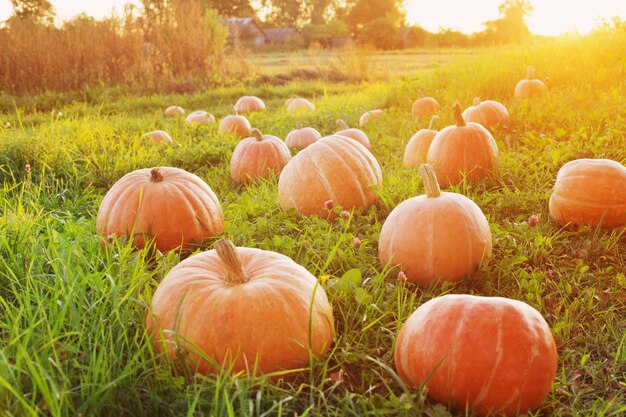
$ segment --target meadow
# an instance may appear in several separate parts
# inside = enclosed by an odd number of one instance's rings
[[[435,65],[410,55],[386,54],[377,75],[364,80],[290,79],[292,68],[331,66],[316,58],[297,60],[275,54],[250,58],[264,68],[257,79],[181,94],[140,95],[129,88],[97,88],[76,93],[0,98],[0,341],[0,416],[303,416],[472,415],[427,400],[425,389],[411,389],[398,377],[393,364],[393,345],[400,326],[419,305],[442,294],[459,293],[515,298],[535,307],[549,323],[558,345],[558,371],[548,398],[534,415],[577,416],[617,416],[626,414],[626,239],[624,232],[584,228],[562,228],[548,218],[548,200],[559,167],[576,158],[609,158],[626,165],[626,34],[608,31],[584,37],[563,38],[522,47],[487,49],[468,54],[454,53]],[[219,197],[225,217],[225,235],[236,244],[284,253],[318,277],[332,305],[337,333],[329,355],[315,362],[292,382],[275,384],[262,377],[197,375],[155,351],[144,325],[153,292],[170,269],[182,260],[179,254],[135,249],[123,238],[101,248],[94,219],[104,194],[121,176],[138,168],[176,166],[200,176]],[[476,96],[505,103],[513,120],[510,126],[493,132],[501,153],[501,172],[496,178],[450,187],[474,200],[488,218],[495,243],[491,262],[458,284],[423,289],[397,280],[399,270],[380,266],[377,251],[378,236],[387,215],[401,202],[425,191],[416,170],[402,167],[402,153],[411,134],[428,124],[411,118],[410,107],[420,90],[441,102],[439,129],[453,123],[452,105],[458,100],[466,108]],[[379,206],[331,221],[280,210],[275,178],[243,187],[231,184],[228,161],[239,138],[217,134],[217,125],[187,125],[182,118],[164,118],[163,110],[174,103],[190,111],[203,108],[219,118],[230,113],[234,103],[241,95],[257,95],[265,101],[268,110],[248,116],[253,126],[284,139],[297,122],[317,128],[323,135],[334,133],[337,118],[355,126],[364,110],[384,107],[386,115],[365,128],[384,174]],[[512,100],[515,83],[524,77],[526,65],[533,65],[549,87],[548,95],[531,101]],[[318,110],[297,115],[285,112],[284,101],[293,96],[308,97]],[[173,145],[148,143],[141,135],[157,128],[171,133]],[[340,68],[362,65],[365,58],[327,58]],[[408,66],[394,73],[396,61]],[[281,83],[270,82],[282,71]],[[527,221],[537,215],[537,224]]]

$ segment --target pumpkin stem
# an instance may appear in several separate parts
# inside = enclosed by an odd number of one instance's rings
[[[527,69],[527,78],[528,80],[532,80],[534,77],[534,70],[533,66],[528,66]]]
[[[224,279],[223,279],[225,283],[234,285],[248,282],[249,278],[245,272],[243,266],[241,259],[234,244],[228,238],[223,238],[214,243],[214,248],[223,264],[226,272]]]
[[[260,142],[261,141],[263,141],[263,136],[260,130],[255,128],[251,130],[251,133],[256,140]]]
[[[466,124],[463,118],[462,113],[461,107],[458,101],[453,107],[454,111],[454,115],[456,122],[457,126],[460,127],[466,126]]]
[[[477,106],[481,103],[481,99],[479,97],[475,97],[473,101],[473,106]]]
[[[163,176],[161,172],[159,167],[156,167],[151,170],[151,181],[155,182],[159,182],[163,181]]]
[[[419,168],[419,173],[421,177],[424,184],[426,190],[426,194],[428,198],[436,198],[441,196],[441,190],[437,180],[435,172],[433,167],[429,164],[421,164]]]
[[[429,130],[433,130],[434,126],[434,125],[438,120],[439,119],[438,116],[434,115],[431,119],[428,128]]]
[[[349,125],[344,121],[340,119],[336,121],[336,126],[340,129],[342,130],[349,129]]]

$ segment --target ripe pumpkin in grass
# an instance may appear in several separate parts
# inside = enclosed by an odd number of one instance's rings
[[[285,140],[285,143],[289,149],[296,150],[300,150],[305,148],[318,140],[322,137],[320,133],[315,129],[311,127],[301,127],[298,122],[296,129],[291,131],[287,136]]]
[[[147,318],[147,327],[158,351],[165,350],[172,359],[186,351],[188,363],[199,372],[206,374],[219,372],[222,367],[235,373],[242,372],[258,375],[291,370],[309,366],[309,351],[316,356],[325,355],[331,346],[334,332],[332,311],[323,288],[317,284],[316,278],[304,268],[282,254],[252,248],[236,247],[227,239],[216,241],[215,248],[186,259],[172,269],[159,285],[152,298],[151,311]]]
[[[168,106],[164,112],[164,115],[167,116],[183,115],[185,114],[185,110],[181,107],[177,106]]]
[[[431,300],[421,305],[402,326],[396,341],[394,362],[400,377],[408,384],[415,387],[425,385],[431,399],[459,411],[469,410],[481,415],[498,415],[515,416],[527,413],[539,407],[549,392],[557,370],[557,350],[550,328],[539,312],[532,307],[520,301],[497,297],[483,297],[468,295],[445,295]]]
[[[413,117],[418,119],[430,117],[437,112],[440,106],[437,100],[431,97],[423,97],[423,93],[420,92],[421,97],[414,101],[411,112]]]
[[[488,221],[478,206],[470,199],[460,194],[440,191],[434,171],[430,166],[423,164],[419,168],[427,193],[404,201],[393,210],[384,223],[380,233],[378,251],[382,265],[398,266],[408,280],[421,286],[440,285],[445,281],[458,281],[481,266],[488,264],[492,249],[492,237]]]
[[[437,133],[429,148],[427,156],[427,162],[432,165],[435,170],[439,184],[443,187],[459,184],[464,177],[469,182],[475,182],[483,178],[490,178],[499,171],[499,151],[496,143],[490,132],[480,124],[471,122],[466,123],[461,114],[460,107],[457,103],[454,107],[456,125],[448,126]]]
[[[248,137],[252,128],[249,121],[243,116],[237,114],[237,111],[235,111],[235,115],[229,115],[224,117],[220,122],[218,128],[218,133],[225,134],[234,134],[239,136],[243,138]]]
[[[263,111],[266,107],[264,102],[259,98],[255,96],[243,96],[238,99],[234,107],[235,111],[241,113],[254,112]]]
[[[549,201],[549,208],[550,216],[557,222],[562,225],[570,224],[575,225],[589,225],[594,227],[613,228],[626,228],[626,167],[615,161],[606,159],[578,159],[567,163],[559,170],[552,194]]]
[[[315,107],[313,103],[306,99],[302,98],[293,98],[286,101],[287,112],[291,113],[295,112],[306,111],[314,111]]]
[[[498,102],[491,100],[482,101],[477,97],[473,100],[473,105],[467,108],[462,114],[463,119],[468,122],[473,122],[481,124],[486,128],[490,128],[497,125],[504,126],[508,126],[510,122],[509,114],[505,106]]]
[[[215,119],[213,115],[204,111],[194,111],[187,116],[186,121],[189,124],[197,123],[204,124],[210,124],[215,122]]]
[[[258,129],[252,129],[253,136],[242,140],[237,145],[232,155],[230,163],[230,172],[232,180],[236,183],[241,184],[249,183],[258,178],[267,178],[274,174],[278,175],[291,159],[291,154],[285,143],[276,136],[268,135],[262,135]]]
[[[438,116],[432,116],[428,129],[421,129],[412,136],[405,148],[403,159],[403,164],[405,167],[412,168],[416,167],[423,163],[426,163],[427,153],[432,141],[438,132],[433,129],[434,123],[438,120]]]
[[[534,69],[531,65],[527,69],[527,78],[518,82],[515,88],[514,93],[514,98],[519,99],[526,99],[538,97],[543,95],[547,90],[546,85],[540,80],[534,78]]]
[[[341,136],[328,136],[319,140],[300,152],[284,168],[279,179],[278,188],[280,204],[283,210],[294,208],[299,214],[325,216],[329,215],[325,204],[330,200],[335,205],[340,205],[346,210],[357,208],[367,208],[380,200],[372,186],[382,185],[382,174],[380,166],[374,156],[363,146],[359,143]]]
[[[173,141],[170,135],[166,132],[162,130],[156,130],[147,133],[142,136],[150,139],[154,142],[157,143],[164,142],[168,143],[172,143]]]
[[[359,120],[359,127],[363,128],[373,120],[382,118],[384,115],[383,110],[377,109],[373,110],[371,110],[366,112],[362,114]]]
[[[205,182],[195,175],[178,168],[168,167],[160,167],[149,169],[140,169],[125,175],[112,186],[105,196],[99,208],[96,221],[99,235],[107,239],[112,236],[120,237],[125,236],[131,237],[138,248],[143,248],[148,240],[154,240],[155,247],[162,252],[177,249],[188,249],[223,231],[224,219],[220,204],[215,194]]]
[[[341,130],[333,134],[336,136],[343,136],[355,140],[360,143],[364,146],[370,151],[372,150],[371,144],[368,137],[362,130],[354,128],[350,128],[349,125],[342,120],[337,120],[336,124]]]

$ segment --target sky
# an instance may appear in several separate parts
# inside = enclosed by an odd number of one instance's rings
[[[533,15],[527,19],[527,23],[532,33],[544,35],[557,35],[576,31],[582,34],[588,33],[602,18],[617,16],[626,21],[626,0],[531,0],[534,10]],[[417,24],[434,33],[443,27],[470,33],[483,30],[482,22],[498,18],[498,6],[504,0],[406,0],[405,5],[409,24]],[[110,15],[114,7],[120,13],[126,3],[140,4],[140,0],[51,0],[58,17],[63,20],[68,19],[82,12],[98,18]],[[0,21],[6,20],[12,12],[11,0],[0,0]]]

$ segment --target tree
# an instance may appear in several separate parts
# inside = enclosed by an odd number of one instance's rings
[[[205,6],[215,9],[221,15],[227,17],[255,17],[256,13],[252,7],[249,0],[204,0],[200,2],[207,5]]]
[[[399,28],[394,18],[388,15],[386,16],[375,19],[365,24],[360,31],[357,40],[362,44],[368,44],[380,49],[391,49],[398,48],[401,44]]]
[[[405,15],[402,9],[403,0],[358,0],[350,10],[347,16],[347,22],[358,39],[360,31],[367,25],[370,25],[376,20],[384,18],[384,23],[381,19],[375,26],[385,27],[390,24],[398,28],[403,21]]]
[[[40,23],[45,22],[49,23],[53,20],[55,15],[54,8],[48,0],[11,0],[14,12],[14,16],[21,20],[31,20]]]
[[[494,43],[505,43],[520,42],[526,40],[531,34],[526,24],[525,19],[532,14],[533,8],[529,0],[506,0],[499,6],[499,10],[501,17],[495,20],[484,22],[486,28],[484,36],[487,40],[491,40]]]

